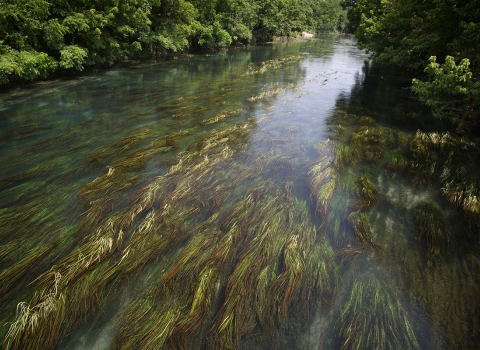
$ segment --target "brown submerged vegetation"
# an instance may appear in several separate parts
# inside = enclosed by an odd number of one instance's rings
[[[477,347],[480,334],[480,303],[477,297],[480,284],[480,277],[478,273],[480,266],[480,262],[477,251],[457,254],[453,251],[435,259],[433,264],[427,265],[423,247],[412,249],[401,238],[397,238],[387,252],[400,269],[401,275],[398,286],[407,291],[416,300],[421,301],[424,310],[432,319],[432,331],[435,336],[432,340],[432,348],[441,348],[445,343],[450,344],[453,349],[473,349]]]
[[[429,264],[431,264],[433,259],[439,257],[442,252],[444,253],[450,243],[451,237],[447,224],[445,215],[442,209],[434,201],[426,200],[418,203],[414,209],[414,216],[415,224],[418,234],[417,238],[418,238],[425,242],[428,250],[427,254],[429,258]]]
[[[64,142],[66,146],[80,140],[76,147],[83,147],[82,164],[99,173],[97,179],[70,181],[79,175],[79,169],[67,158],[61,167],[49,166],[48,158],[34,160],[48,165],[43,168],[32,168],[4,183],[3,195],[15,209],[3,209],[0,220],[3,225],[2,238],[10,240],[0,250],[0,257],[9,267],[1,272],[0,277],[4,282],[1,292],[10,295],[5,299],[5,307],[18,302],[17,314],[5,334],[4,349],[52,349],[82,324],[118,302],[119,295],[109,291],[113,288],[133,291],[133,299],[117,317],[117,330],[111,348],[127,349],[137,346],[149,348],[189,348],[208,343],[210,348],[239,346],[245,335],[285,328],[292,311],[305,312],[316,299],[327,302],[334,289],[333,251],[327,238],[318,234],[305,202],[299,199],[294,189],[291,156],[272,149],[265,158],[262,147],[245,157],[246,138],[256,126],[255,120],[243,118],[244,109],[238,108],[201,120],[198,126],[188,127],[179,132],[167,134],[156,128],[143,128],[101,147],[90,147],[75,130],[42,143],[47,154],[53,148],[48,142]],[[32,284],[16,285],[15,281],[36,271],[37,275]],[[42,192],[31,199],[22,194],[33,184]],[[45,175],[51,169],[56,169],[42,184],[31,180]],[[249,72],[244,78],[262,73],[268,66]],[[20,220],[26,224],[23,232],[14,228]],[[59,191],[55,180],[67,185]],[[64,227],[65,221],[73,224],[67,229],[51,229]],[[12,310],[2,318],[12,321]],[[277,173],[279,178],[267,179],[270,173]],[[294,86],[279,87],[275,94]],[[187,107],[181,109],[182,113],[191,113]],[[41,202],[49,194],[51,202]],[[254,99],[270,98],[271,93]],[[283,63],[272,62],[272,69]],[[177,113],[182,106],[171,106]],[[9,193],[21,193],[12,199]],[[52,162],[59,161],[51,152]],[[149,287],[135,289],[135,284]],[[58,204],[71,202],[66,207]]]
[[[416,241],[413,250],[399,234],[391,245],[371,226],[372,210],[384,199],[377,189],[379,174],[386,173],[392,178],[407,168],[414,184],[435,185],[438,180],[447,201],[466,215],[472,232],[479,225],[478,180],[474,177],[476,148],[472,143],[447,135],[417,133],[409,143],[405,134],[377,124],[373,117],[336,112],[331,121],[330,139],[313,145],[319,156],[313,161],[304,154],[311,145],[304,141],[283,147],[276,135],[270,135],[253,147],[248,141],[261,120],[248,117],[249,110],[260,101],[267,103],[279,94],[297,87],[293,82],[267,83],[254,95],[244,87],[243,103],[225,110],[223,100],[236,97],[233,88],[265,73],[300,61],[298,55],[253,65],[230,81],[222,97],[208,91],[163,102],[157,107],[135,117],[142,126],[123,134],[121,122],[112,126],[121,136],[100,144],[78,127],[36,145],[43,153],[35,159],[27,149],[23,161],[11,156],[1,174],[8,174],[20,164],[33,164],[23,172],[2,179],[0,198],[5,205],[0,211],[0,238],[5,242],[0,248],[0,290],[4,341],[4,349],[55,349],[86,323],[99,327],[102,315],[115,313],[111,349],[141,349],[240,348],[253,339],[264,348],[277,348],[284,339],[307,330],[316,314],[332,309],[336,345],[342,349],[419,349],[418,331],[405,304],[415,299],[425,302],[424,311],[434,318],[435,335],[446,329],[448,345],[463,336],[459,346],[469,347],[479,332],[479,306],[475,296],[479,288],[478,257],[473,253],[456,257],[448,219],[436,202],[418,202],[412,213],[419,240],[426,247],[428,262],[421,257],[424,252]],[[169,116],[161,129],[152,114],[162,110]],[[105,117],[88,122],[102,126],[106,135],[110,131]],[[79,159],[60,156],[58,146],[69,152],[78,151]],[[399,276],[381,279],[391,268],[400,270]]]
[[[480,288],[480,277],[477,270],[478,260],[478,226],[479,222],[477,178],[472,174],[478,174],[478,149],[473,143],[461,138],[455,138],[447,134],[416,132],[409,144],[407,135],[377,125],[371,117],[360,117],[357,122],[358,127],[351,127],[345,120],[356,116],[338,112],[331,122],[331,134],[336,138],[352,141],[337,145],[332,141],[316,146],[322,156],[309,174],[317,177],[309,182],[317,202],[317,211],[326,216],[323,225],[331,227],[337,249],[335,254],[345,266],[351,265],[354,278],[353,286],[349,287],[335,326],[336,341],[339,348],[346,349],[379,348],[399,348],[416,349],[420,347],[416,337],[430,337],[414,331],[414,325],[409,322],[410,317],[398,300],[403,300],[392,286],[400,285],[413,301],[419,301],[425,313],[434,319],[431,329],[431,347],[441,347],[447,344],[457,349],[474,348],[480,334],[479,306],[473,294]],[[393,180],[398,172],[407,170],[413,185],[427,184],[438,188],[452,207],[458,208],[469,224],[455,229],[464,231],[463,235],[453,236],[448,217],[437,203],[431,200],[418,202],[412,211],[412,220],[416,227],[417,240],[407,246],[405,239],[392,232],[393,242],[379,249],[385,254],[372,254],[368,247],[377,244],[370,231],[369,211],[380,199],[371,179],[383,169]],[[361,265],[357,260],[367,256],[385,267],[385,272],[402,270],[391,282],[380,281],[366,270],[357,271]],[[336,195],[330,197],[328,191],[321,191],[322,187],[335,176]],[[354,228],[355,242],[348,238],[350,228]],[[352,174],[366,172],[360,178]],[[465,255],[460,250],[473,250]],[[471,241],[477,243],[467,249]],[[365,320],[365,309],[369,310]],[[343,219],[336,213],[343,213]],[[324,209],[327,204],[330,210]]]
[[[336,323],[336,340],[339,344],[339,348],[343,350],[378,349],[420,349],[407,313],[401,304],[399,296],[395,289],[389,284],[367,275],[364,279],[354,282],[350,292],[345,299],[345,304]]]
[[[474,143],[463,138],[454,137],[447,133],[443,134],[435,133],[425,133],[418,131],[410,143],[411,161],[409,168],[413,184],[441,185],[442,193],[449,203],[453,206],[460,209],[467,219],[478,228],[480,224],[480,182],[477,175],[479,170],[478,161],[480,154],[478,148]]]

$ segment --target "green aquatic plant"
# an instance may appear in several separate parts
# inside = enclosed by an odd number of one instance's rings
[[[299,305],[308,310],[312,302],[324,303],[328,308],[332,302],[332,296],[335,292],[337,275],[337,268],[334,262],[334,253],[330,241],[325,232],[319,231],[320,235],[316,237],[315,241],[311,242],[310,253],[305,258],[305,281],[300,288],[300,300]],[[311,230],[316,230],[312,226]],[[312,237],[314,237],[313,232],[312,233]]]
[[[17,319],[10,326],[3,343],[4,349],[20,349],[24,348],[35,349],[41,349],[52,348],[56,344],[58,335],[63,319],[65,304],[66,303],[65,296],[59,289],[59,285],[62,277],[59,273],[55,273],[51,287],[40,294],[35,295],[38,302],[33,305],[22,302],[17,305]],[[47,322],[48,324],[49,332],[41,326]]]
[[[111,143],[111,144],[96,149],[88,154],[83,160],[84,164],[94,165],[107,164],[119,155],[119,152],[125,152],[135,147],[152,136],[152,132],[149,130],[142,129],[132,135],[127,136]]]
[[[363,242],[368,242],[372,241],[372,235],[370,229],[370,225],[369,216],[367,212],[363,211],[355,211],[348,216],[348,220],[354,230],[356,236],[358,241]]]
[[[457,182],[453,179],[445,183],[442,188],[442,192],[450,204],[456,207],[461,208],[465,215],[473,222],[479,223],[480,213],[480,190],[479,181],[476,179],[468,178],[464,178],[461,182]]]
[[[366,145],[363,150],[364,158],[368,161],[375,162],[373,163],[378,163],[383,159],[385,155],[385,151],[382,145]]]
[[[220,285],[219,266],[206,266],[200,273],[196,282],[192,284],[194,287],[193,296],[187,313],[182,315],[180,319],[175,324],[168,335],[170,342],[174,348],[183,349],[187,349],[185,344],[187,339],[193,335],[202,325],[214,307],[218,296]]]
[[[305,266],[304,261],[299,250],[300,238],[298,235],[294,235],[286,243],[283,253],[281,271],[270,287],[269,294],[278,293],[276,297],[276,307],[279,321],[282,324],[287,321],[287,317],[288,307],[294,297],[297,293],[300,287],[305,274]]]
[[[238,345],[242,336],[251,332],[257,326],[255,304],[266,305],[264,309],[267,313],[259,315],[259,319],[268,320],[263,322],[272,326],[276,309],[273,304],[274,300],[267,293],[268,301],[260,301],[248,291],[256,289],[258,279],[265,267],[271,264],[276,265],[286,238],[281,239],[273,239],[275,233],[279,232],[280,227],[285,224],[285,218],[275,205],[265,212],[267,220],[259,225],[258,235],[240,255],[240,259],[228,280],[225,292],[225,300],[220,311],[217,315],[211,332],[214,334],[214,343],[221,347]],[[276,200],[273,204],[279,204]],[[290,230],[284,230],[286,234]],[[281,293],[278,289],[275,293]]]
[[[37,289],[35,296],[29,303],[20,303],[22,312],[11,326],[4,343],[8,347],[13,346],[13,348],[38,346],[40,348],[52,348],[64,332],[71,329],[84,319],[88,312],[92,311],[100,302],[99,298],[103,284],[98,284],[97,280],[105,267],[103,261],[110,258],[112,253],[122,244],[124,234],[122,230],[116,231],[116,220],[112,218],[101,227],[78,249],[58,262],[54,269],[38,277],[34,285]],[[51,282],[51,273],[56,275],[55,281]],[[62,298],[52,298],[53,294]],[[63,241],[69,236],[62,236]],[[55,293],[47,292],[55,289]],[[50,336],[45,335],[48,330]],[[63,302],[68,299],[68,304]]]
[[[245,274],[251,266],[258,266],[254,261],[264,261],[259,266],[263,266],[262,271],[269,266],[270,271],[277,271],[278,260],[282,253],[282,244],[286,244],[287,237],[273,244],[273,234],[281,232],[280,227],[290,227],[295,221],[303,224],[308,221],[304,215],[302,220],[296,219],[292,208],[286,218],[280,213],[296,203],[292,202],[291,185],[286,184],[284,191],[271,194],[272,182],[266,181],[251,189],[249,194],[228,214],[222,219],[220,227],[223,233],[208,230],[220,216],[215,214],[191,231],[198,232],[175,263],[163,274],[158,283],[157,294],[161,299],[170,300],[171,305],[190,305],[186,310],[182,310],[178,321],[170,327],[165,341],[173,347],[180,348],[187,346],[196,337],[204,322],[208,320],[213,303],[217,302],[221,278],[217,266],[228,265],[236,261],[228,257],[232,254],[244,256],[236,266],[237,276],[228,280],[236,281],[233,296],[238,293],[247,297],[240,302],[237,297],[231,298],[227,296],[227,300],[221,313],[225,315],[218,327],[223,337],[215,336],[215,342],[239,342],[243,334],[248,334],[251,328],[251,316],[256,314],[254,305],[265,306],[259,308],[257,319],[271,326],[286,315],[286,309],[292,302],[293,295],[298,294],[302,279],[298,277],[296,265],[289,262],[296,260],[292,245],[285,246],[285,271],[278,280],[277,273],[270,274],[266,284],[260,287],[264,274],[256,268]],[[195,175],[196,181],[202,180],[204,187],[217,186],[207,177],[198,175],[208,170],[213,163],[208,167],[188,165],[174,175],[170,175],[158,181],[168,181],[170,176],[177,176],[175,194],[171,193],[166,196],[172,208],[165,206],[155,217],[166,217],[167,211],[174,210],[176,203],[186,206],[182,199],[192,195],[182,189],[193,182],[189,177]],[[152,205],[151,193],[134,204],[132,215],[136,215]],[[135,264],[135,253],[132,247],[125,250],[130,254],[122,258],[120,272],[125,271],[131,263]],[[249,239],[251,249],[244,252],[235,252],[234,242]],[[135,313],[126,313],[119,329],[127,329],[125,325],[136,319]],[[272,302],[270,295],[271,285],[277,281],[278,305]],[[141,328],[144,346],[154,346],[153,340],[146,334],[147,328]],[[158,313],[147,313],[145,323],[153,325]],[[245,320],[240,329],[231,328],[233,319]],[[136,236],[139,242],[146,242],[142,236],[143,228],[133,234],[132,243]],[[146,229],[157,226],[154,221],[149,220],[140,226]],[[122,330],[118,334],[114,344],[121,344],[125,334]],[[189,285],[198,286],[186,295],[183,286]],[[232,169],[224,175],[234,174],[240,176],[236,169]],[[242,169],[246,176],[250,176],[251,169]],[[142,249],[142,261],[144,255],[149,255],[148,250]],[[218,159],[224,162],[229,160],[220,155]],[[252,288],[259,291],[257,295],[251,293]],[[150,189],[158,192],[158,185]],[[164,315],[167,310],[163,309],[159,315]],[[106,275],[116,274],[114,269]],[[315,234],[315,230],[309,229],[310,234]],[[198,165],[205,161],[200,157]],[[161,306],[154,306],[155,309],[161,310]],[[155,216],[152,211],[147,217]],[[184,217],[177,211],[179,218]],[[185,177],[185,181],[178,178]],[[258,272],[258,285],[256,282]]]
[[[309,185],[313,194],[316,199],[316,211],[323,215],[327,215],[328,209],[336,187],[336,175],[335,170],[332,166],[332,160],[326,156],[318,159],[315,165],[312,166],[308,173],[309,177]]]
[[[360,154],[357,148],[351,147],[347,145],[337,145],[334,152],[335,154],[335,160],[334,162],[337,169],[342,170],[347,167],[353,168],[360,159]]]
[[[370,174],[366,173],[359,178],[352,187],[353,187],[353,193],[355,197],[356,201],[351,205],[355,209],[369,209],[376,205],[378,200],[378,192],[373,183]]]
[[[421,249],[413,249],[399,236],[389,248],[388,256],[394,259],[396,268],[400,267],[401,274],[400,285],[411,297],[417,300],[422,300],[422,308],[434,321],[431,325],[432,336],[436,339],[435,345],[455,349],[471,349],[477,346],[480,335],[479,323],[480,325],[480,301],[476,296],[480,287],[480,277],[478,273],[480,266],[480,260],[476,251],[464,252],[455,256],[450,254],[448,258],[438,259],[430,266],[424,263],[424,255]]]
[[[351,226],[347,219],[350,208],[350,200],[344,195],[337,195],[332,198],[328,214],[324,219],[320,227],[320,231],[331,237],[335,247],[343,246],[349,244],[353,244],[356,240],[355,236],[352,232]]]
[[[410,142],[410,148],[411,162],[408,169],[413,185],[422,184],[431,185],[433,176],[437,168],[437,163],[439,160],[439,156],[435,151],[435,143],[432,142],[432,135],[429,135],[418,131]],[[435,141],[437,139],[436,134],[433,137]]]
[[[374,126],[377,124],[376,121],[373,117],[367,116],[362,116],[357,120],[357,124],[361,125],[362,126]]]
[[[353,147],[357,147],[359,148],[368,145],[377,145],[381,144],[382,140],[382,132],[381,127],[377,126],[365,125],[360,127],[351,135],[351,143]]]
[[[126,318],[130,318],[133,322],[125,323],[121,323],[117,332],[117,336],[113,340],[110,346],[111,349],[127,350],[136,347],[146,347],[163,348],[166,346],[168,337],[171,331],[179,319],[181,314],[179,308],[174,305],[170,305],[165,308],[166,312],[162,314],[155,303],[149,299],[141,299],[128,305],[119,317]],[[151,315],[153,311],[156,317],[151,317]]]
[[[277,58],[264,61],[261,63],[260,67],[256,68],[257,65],[253,64],[254,63],[250,64],[247,71],[244,75],[246,76],[255,75],[260,75],[265,73],[270,70],[276,70],[282,67],[287,64],[291,64],[291,63],[296,61],[300,61],[302,57],[299,55],[291,55],[281,58]]]
[[[325,140],[314,144],[314,148],[318,153],[321,156],[329,155],[333,154],[333,152],[334,142],[330,139],[328,138]]]
[[[402,149],[406,147],[408,142],[408,138],[406,134],[400,131],[394,129],[388,128],[384,128],[385,132],[385,143],[388,149],[393,150]]]
[[[335,253],[335,256],[339,256],[341,259],[342,263],[349,259],[354,259],[357,257],[365,255],[367,251],[365,244],[357,243],[353,245],[350,244],[337,250]]]
[[[429,264],[431,264],[433,260],[439,257],[441,253],[444,253],[449,244],[451,239],[451,235],[447,225],[445,214],[435,201],[429,200],[425,200],[416,204],[414,208],[414,217],[416,229],[418,233],[417,238],[425,242],[428,250]]]
[[[373,247],[377,249],[382,249],[382,247],[375,242],[373,235],[370,228],[370,223],[369,216],[368,212],[361,210],[353,212],[348,216],[348,220],[354,231],[356,237],[359,242],[364,242],[368,243]]]
[[[460,138],[454,138],[448,133],[443,134],[433,133],[423,133],[418,131],[410,143],[410,149],[412,160],[409,169],[414,184],[419,183],[424,183],[431,184],[434,179],[438,182],[442,184],[442,193],[450,204],[455,207],[460,208],[472,223],[479,223],[478,219],[480,214],[479,191],[478,181],[476,177],[472,176],[478,169],[476,162],[478,155],[478,150],[473,142]]]
[[[220,122],[224,120],[240,114],[245,111],[241,108],[237,109],[231,110],[226,110],[219,113],[207,119],[202,120],[200,123],[205,126],[208,125],[214,124]]]
[[[410,142],[411,163],[408,171],[412,174],[412,180],[414,184],[419,183],[431,184],[434,176],[445,177],[438,172],[452,174],[464,167],[470,168],[475,161],[475,155],[478,155],[478,151],[473,143],[463,139],[454,138],[448,133],[443,134],[435,133],[425,133],[418,131]]]
[[[112,271],[108,274],[118,273],[122,276],[132,275],[134,271],[139,270],[150,261],[163,252],[176,241],[182,241],[191,235],[191,232],[198,232],[172,266],[160,276],[155,293],[155,300],[169,300],[170,308],[166,308],[155,302],[152,307],[159,310],[154,313],[148,312],[143,316],[145,325],[154,325],[154,327],[165,327],[163,323],[155,323],[158,318],[170,320],[171,311],[174,305],[191,305],[186,309],[179,307],[178,321],[168,325],[169,330],[162,338],[162,342],[167,342],[176,348],[184,348],[186,340],[195,334],[197,330],[204,322],[214,302],[218,299],[219,283],[219,267],[224,265],[232,249],[232,242],[235,229],[231,229],[229,233],[223,236],[217,231],[205,230],[218,219],[218,213],[213,214],[210,218],[190,230],[185,230],[181,228],[189,220],[189,216],[196,212],[193,208],[183,208],[184,202],[177,213],[180,217],[167,224],[161,232],[172,231],[169,235],[156,235],[158,225],[163,219],[169,210],[175,210],[175,206],[172,202],[172,208],[164,208],[155,215],[153,211],[148,216],[152,218],[145,222],[134,235],[130,244],[126,249],[128,255],[121,259],[123,265],[118,272]],[[119,349],[123,343],[122,338],[130,334],[124,325],[136,321],[137,314],[135,310],[128,309],[122,317],[122,324],[114,342]],[[158,339],[153,331],[146,326],[139,330],[142,342],[147,347],[158,346]],[[185,293],[185,288],[189,289],[192,285],[191,293]],[[154,238],[153,242],[148,243],[148,236]],[[155,221],[153,217],[158,217],[160,221]]]
[[[368,276],[353,282],[350,292],[346,294],[345,304],[342,308],[340,316],[335,325],[336,338],[339,348],[343,350],[358,349],[416,349],[420,348],[407,312],[401,304],[399,296],[395,289],[390,285],[372,276]]]
[[[210,134],[204,139],[202,141],[200,145],[200,154],[204,154],[208,153],[212,149],[223,146],[230,143],[235,143],[240,140],[251,131],[255,124],[251,122],[244,122],[240,124],[227,127],[222,130],[218,130]]]
[[[388,161],[386,165],[386,169],[390,171],[395,172],[406,169],[408,165],[408,161],[404,156],[400,155],[392,155]]]
[[[52,251],[54,247],[53,244],[46,244],[25,253],[27,254],[23,259],[19,259],[14,265],[0,272],[0,295],[4,295],[11,291],[12,287],[18,282],[18,279],[24,278],[27,273],[35,269],[41,269],[42,265],[44,265],[43,267],[49,263],[45,261],[45,256],[49,255]]]
[[[255,102],[260,100],[269,99],[278,95],[288,90],[293,89],[297,86],[295,83],[291,83],[286,85],[287,86],[281,86],[277,83],[273,84],[268,84],[262,89],[263,91],[259,94],[251,97],[247,99],[249,102]]]
[[[301,252],[304,250],[309,251],[315,246],[315,230],[308,222],[305,204],[291,200],[287,188],[285,194],[267,201],[269,207],[257,209],[263,212],[262,218],[257,227],[247,226],[252,238],[249,244],[239,252],[239,259],[226,285],[225,300],[215,319],[211,332],[211,347],[239,346],[242,338],[260,326],[263,332],[268,332],[286,323],[290,310],[298,303],[306,305],[308,293],[312,293],[311,287],[317,286],[325,292],[327,288],[323,279],[323,270],[307,272],[305,258]],[[323,253],[309,259],[308,264],[313,267],[314,260],[327,261],[329,257]],[[240,224],[240,229],[245,226]]]
[[[363,158],[369,161],[377,163],[381,161],[385,154],[385,132],[383,128],[377,125],[361,125],[351,136],[351,146],[359,151]]]
[[[334,140],[339,140],[346,141],[345,137],[349,139],[351,135],[352,123],[357,117],[356,115],[347,112],[342,109],[334,109],[332,117],[326,120],[327,126],[327,130],[330,136]]]

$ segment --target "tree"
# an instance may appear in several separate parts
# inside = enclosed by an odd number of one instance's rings
[[[436,56],[431,56],[429,65],[425,68],[425,72],[430,79],[424,82],[414,78],[412,89],[419,97],[421,101],[432,109],[435,116],[442,119],[448,119],[457,125],[458,129],[463,129],[474,126],[480,119],[480,82],[472,80],[472,73],[469,68],[470,64],[469,59],[462,59],[457,66],[452,56],[447,56],[443,65],[436,62]]]
[[[346,10],[342,9],[342,7],[339,0],[315,0],[311,1],[311,5],[313,13],[310,21],[310,25],[315,32],[325,32],[344,31],[346,28]]]
[[[258,21],[253,32],[257,40],[262,41],[270,41],[276,36],[292,36],[299,32],[306,31],[309,27],[308,21],[313,12],[308,0],[268,0],[259,2]]]
[[[418,79],[414,80],[413,90],[424,103],[432,107],[435,116],[452,120],[460,127],[471,128],[479,121],[476,110],[480,104],[480,97],[478,93],[478,84],[480,76],[480,40],[480,0],[467,1],[463,0],[436,0],[428,1],[406,0],[359,0],[350,2],[349,18],[360,18],[356,32],[359,46],[372,52],[377,60],[392,62],[408,68],[421,77],[423,68],[428,80],[424,83]],[[445,62],[437,62],[437,57],[446,57]],[[457,66],[453,57],[459,58]]]
[[[230,35],[234,41],[241,41],[247,43],[253,39],[253,34],[252,32],[258,20],[258,16],[257,13],[260,7],[258,2],[246,0],[226,0],[218,2],[217,6],[218,20],[225,29]]]
[[[430,56],[445,57],[450,53],[458,57],[473,58],[468,56],[479,53],[478,48],[472,50],[471,54],[466,55],[461,52],[472,46],[462,39],[468,31],[476,30],[478,35],[479,10],[480,4],[479,0],[468,2],[461,0],[438,0],[428,1],[406,0],[357,0],[349,12],[360,16],[356,34],[360,46],[373,52],[377,59],[393,62],[406,66],[414,70],[420,71],[425,65]],[[454,45],[458,52],[451,52]],[[470,35],[469,39],[473,39],[476,35]]]
[[[340,4],[343,10],[347,12],[346,17],[346,28],[349,33],[355,33],[360,24],[361,20],[361,8],[357,4],[357,0],[340,0]]]

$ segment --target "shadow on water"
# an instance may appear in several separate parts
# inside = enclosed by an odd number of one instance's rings
[[[408,116],[418,112],[415,100],[409,96],[402,73],[373,65],[350,37],[324,36],[318,39],[227,50],[214,54],[191,56],[169,61],[141,63],[83,76],[75,81],[46,84],[22,94],[5,95],[2,100],[0,190],[0,282],[2,333],[6,349],[85,349],[180,348],[199,349],[249,348],[260,349],[408,349],[475,348],[479,303],[471,299],[479,285],[477,246],[470,248],[451,232],[463,230],[470,247],[479,222],[473,200],[458,178],[466,175],[464,184],[473,184],[474,165],[462,171],[444,153],[455,155],[457,148],[473,150],[472,144],[445,134],[417,132]],[[451,186],[442,192],[437,184],[439,178]],[[459,190],[468,201],[454,202]],[[434,168],[444,159],[443,169]]]
[[[327,122],[333,149],[332,161],[346,184],[342,185],[354,193],[371,194],[369,187],[363,182],[360,193],[348,179],[354,173],[367,174],[372,180],[377,196],[374,207],[369,208],[366,218],[372,237],[362,241],[374,240],[382,249],[368,253],[364,248],[352,243],[336,251],[342,259],[343,279],[338,285],[340,290],[330,323],[320,316],[315,322],[318,328],[311,332],[313,336],[320,334],[323,327],[336,334],[336,338],[329,338],[318,348],[345,349],[384,348],[420,348],[424,349],[465,348],[474,349],[478,340],[478,306],[472,293],[479,287],[478,262],[478,208],[465,203],[476,202],[478,168],[473,160],[479,150],[473,144],[444,132],[445,126],[437,122],[416,122],[415,117],[420,113],[426,113],[409,94],[408,87],[409,78],[387,66],[375,66],[366,60],[362,74],[357,75],[351,94],[340,93],[335,112]],[[454,194],[449,193],[451,184],[447,181],[469,183],[472,193],[464,188]],[[400,324],[408,327],[401,331],[403,339],[392,332]],[[341,211],[355,228],[355,222],[343,205]],[[468,196],[460,203],[452,199],[456,196]],[[374,297],[375,304],[369,304],[369,297]],[[334,233],[340,225],[334,221]]]

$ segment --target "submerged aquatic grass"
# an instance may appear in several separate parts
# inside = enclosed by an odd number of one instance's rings
[[[101,88],[108,100],[98,99],[117,108],[82,112],[91,119],[72,125],[57,135],[5,157],[0,186],[0,237],[3,243],[0,247],[3,345],[6,349],[46,349],[97,346],[108,318],[110,349],[153,348],[195,349],[244,348],[303,348],[310,332],[322,339],[309,343],[312,348],[333,338],[339,348],[416,348],[416,318],[405,311],[410,300],[425,300],[424,312],[439,320],[438,329],[445,328],[449,346],[457,336],[477,338],[478,302],[468,311],[466,301],[478,288],[475,254],[460,258],[460,267],[440,258],[431,266],[393,242],[388,230],[378,229],[378,212],[396,213],[392,205],[385,206],[383,171],[403,176],[402,172],[422,159],[406,152],[407,135],[379,123],[365,111],[353,114],[340,107],[332,111],[305,112],[314,99],[307,99],[309,86],[328,87],[336,72],[319,72],[309,81],[304,80],[319,57],[269,54],[264,57],[245,48],[236,50],[244,58],[237,65],[226,55],[218,58],[213,72],[210,60],[188,58],[189,74],[173,64],[167,71],[155,64],[153,74],[138,74],[122,89]],[[477,185],[474,163],[461,170],[458,152],[451,153],[457,144],[473,152],[472,143],[441,134],[431,134],[426,138],[429,150],[445,160],[443,167],[436,167],[429,182],[434,186],[438,174],[447,200],[471,218],[470,230],[475,231]],[[446,277],[463,280],[439,293]],[[407,222],[413,227],[412,214],[383,221]],[[155,80],[149,91],[139,91],[141,81]],[[188,82],[180,87],[161,84],[156,80]],[[327,139],[322,135],[325,113],[329,114]],[[399,230],[394,236],[408,241],[410,232]],[[198,71],[202,79],[190,79],[190,73]],[[447,307],[448,296],[452,297],[452,309]],[[427,281],[436,287],[429,291]]]
[[[445,250],[448,248],[451,239],[450,234],[446,220],[445,214],[436,202],[430,200],[426,201],[422,201],[417,204],[414,209],[414,216],[415,224],[418,234],[418,238],[427,243],[429,262],[431,264],[433,259],[440,257],[441,253],[445,254]]]
[[[371,232],[370,225],[369,216],[367,212],[359,210],[351,213],[348,217],[348,220],[352,227],[355,233],[357,240],[361,242],[365,242],[378,249],[382,249],[375,241]]]
[[[414,184],[426,184],[431,185],[433,181],[442,184],[442,193],[451,205],[461,209],[469,221],[478,227],[480,222],[479,183],[477,174],[479,169],[477,162],[479,151],[473,142],[462,138],[454,137],[449,134],[425,133],[418,131],[410,143],[410,149],[412,160],[409,169]]]
[[[337,336],[336,340],[340,349],[420,349],[407,313],[401,304],[400,299],[394,288],[384,282],[369,276],[361,280],[354,281],[350,293],[347,294],[346,303],[336,324]]]
[[[425,262],[424,248],[410,249],[402,239],[397,238],[389,249],[389,253],[401,269],[400,287],[407,291],[414,299],[423,301],[421,306],[424,311],[432,317],[432,333],[433,340],[432,345],[439,346],[444,343],[451,344],[453,348],[462,349],[474,349],[478,343],[479,332],[478,325],[480,321],[480,304],[476,295],[480,286],[480,279],[477,273],[480,261],[476,253],[467,251],[456,254],[454,249],[440,259],[436,258],[433,265]]]

